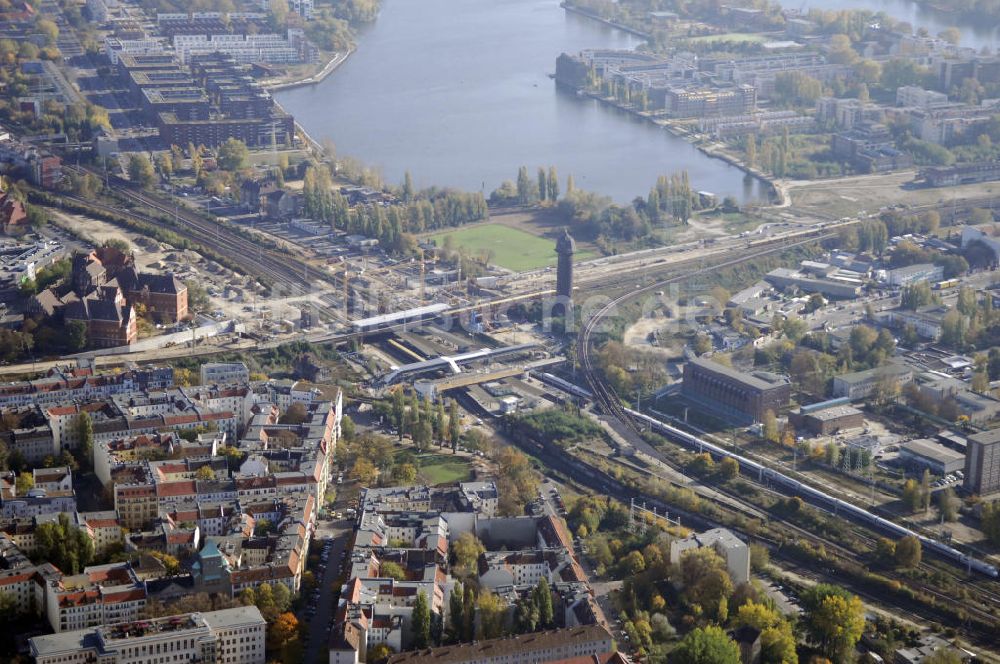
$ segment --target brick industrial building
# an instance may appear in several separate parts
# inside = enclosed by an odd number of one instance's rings
[[[791,385],[787,377],[760,371],[745,373],[706,358],[695,358],[685,364],[682,391],[683,396],[704,407],[712,414],[730,420],[742,422],[760,422],[768,409],[777,415],[788,407],[791,393]]]

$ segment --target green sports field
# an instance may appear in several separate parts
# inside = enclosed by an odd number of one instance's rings
[[[483,251],[493,251],[493,264],[515,271],[526,271],[556,264],[555,242],[550,239],[533,235],[525,231],[499,224],[489,223],[437,234],[431,237],[439,246],[443,246],[445,237],[450,237],[453,247],[458,248],[462,247],[473,256]],[[576,261],[594,257],[593,251],[579,250],[575,255]]]

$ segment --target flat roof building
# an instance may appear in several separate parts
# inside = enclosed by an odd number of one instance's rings
[[[826,435],[847,429],[859,428],[864,426],[864,417],[861,411],[847,404],[840,404],[811,411],[800,409],[799,413],[794,413],[789,417],[793,417],[795,426],[816,435]]]
[[[910,383],[913,379],[913,372],[910,367],[899,364],[888,364],[881,367],[858,372],[849,373],[834,377],[833,382],[833,397],[846,397],[852,400],[857,400],[867,398],[874,392],[881,382],[887,381],[896,383],[900,386]]]
[[[385,661],[389,664],[428,662],[439,664],[531,664],[580,658],[590,662],[605,662],[609,660],[604,656],[615,652],[611,634],[603,627],[596,625],[588,625],[579,627],[546,631],[401,653],[389,656]],[[333,648],[331,650],[331,664],[335,661]]]
[[[265,620],[255,605],[230,609],[99,626],[87,629],[35,637],[29,640],[31,654],[37,664],[72,664],[99,661],[106,664],[157,664],[168,661],[174,662],[214,661],[230,664],[263,664],[265,660]]]
[[[947,475],[963,469],[965,462],[965,454],[954,450],[928,439],[915,439],[900,446],[899,458],[909,465],[927,469],[937,475]]]

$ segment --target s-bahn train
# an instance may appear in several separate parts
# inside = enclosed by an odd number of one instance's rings
[[[923,547],[964,567],[993,578],[998,578],[998,570],[996,566],[974,558],[937,540],[925,536],[884,518],[878,516],[861,507],[829,495],[811,486],[747,458],[732,452],[644,414],[630,409],[624,409],[629,415],[647,424],[651,429],[698,451],[708,452],[716,457],[727,457],[735,459],[743,470],[756,474],[761,480],[765,479],[793,493],[832,510],[836,514],[844,514],[895,537],[914,536],[919,539]]]

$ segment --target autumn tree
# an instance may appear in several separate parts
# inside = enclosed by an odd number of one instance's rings
[[[783,618],[777,610],[766,604],[750,600],[738,608],[737,614],[733,619],[733,626],[747,626],[755,628],[761,632],[761,661],[765,664],[797,664],[796,642],[794,633],[791,624]]]
[[[699,606],[708,613],[716,613],[722,600],[732,595],[734,588],[726,568],[725,562],[713,548],[706,547],[687,551],[681,557],[679,565],[680,575],[684,590],[684,596],[688,604]]]
[[[774,443],[778,443],[780,434],[776,416],[773,410],[769,409],[764,412],[762,423],[762,434],[765,440]]]
[[[268,629],[266,643],[268,648],[274,652],[282,654],[282,661],[295,661],[286,656],[291,646],[299,640],[299,621],[292,612],[284,612],[277,616]]]
[[[464,575],[470,574],[474,572],[479,558],[486,550],[484,544],[472,533],[467,531],[460,534],[451,547],[451,552],[453,560],[452,565]]]
[[[479,617],[479,623],[476,638],[483,639],[497,638],[503,635],[506,625],[507,606],[505,600],[489,591],[483,591],[475,602]]]
[[[847,660],[861,636],[865,625],[864,608],[859,598],[840,587],[827,584],[819,584],[803,592],[802,602],[805,609],[804,624],[806,631],[813,640],[831,660],[839,662]]]
[[[348,474],[350,478],[359,482],[362,486],[367,487],[374,486],[379,475],[379,471],[371,461],[365,458],[357,458],[354,462],[352,467]]]
[[[911,513],[919,510],[922,503],[920,485],[912,478],[905,481],[902,492],[902,500]]]
[[[528,457],[515,448],[508,446],[501,449],[497,456],[498,473],[497,488],[500,495],[499,510],[503,515],[510,516],[523,514],[525,508],[534,498],[537,493],[538,481],[538,473],[531,468]]]

